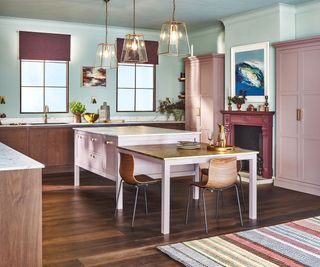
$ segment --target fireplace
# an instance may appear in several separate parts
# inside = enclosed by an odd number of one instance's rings
[[[272,138],[273,118],[274,112],[239,111],[222,111],[224,118],[224,124],[226,127],[228,144],[233,145],[252,150],[260,151],[257,158],[257,170],[258,174],[265,178],[272,178]],[[247,163],[243,162],[244,171],[249,169]]]
[[[234,125],[234,145],[241,148],[259,151],[259,153],[257,156],[257,175],[262,176],[263,174],[263,144],[262,127],[260,126]],[[242,171],[250,172],[249,171],[249,163],[246,159],[246,161],[242,161]]]

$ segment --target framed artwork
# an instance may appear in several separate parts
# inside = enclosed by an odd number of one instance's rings
[[[262,42],[264,43],[248,44],[250,45],[239,46],[231,48],[231,86],[230,95],[231,97],[236,95],[239,96],[241,91],[245,93],[249,102],[265,102],[265,95],[269,95],[269,42]]]
[[[83,68],[82,66],[82,86],[87,87],[98,87],[96,86],[106,87],[106,70],[105,68],[101,68],[91,67],[84,66]]]

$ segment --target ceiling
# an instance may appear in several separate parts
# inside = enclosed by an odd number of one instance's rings
[[[105,2],[101,0],[0,0],[0,16],[5,16],[71,22],[94,24],[104,24],[105,18]],[[310,0],[176,0],[176,19],[185,21],[190,29],[194,30],[212,25],[222,18],[243,12],[272,5],[277,3],[298,4],[307,2]],[[153,29],[159,29],[163,21],[171,19],[172,7],[172,0],[136,0],[136,24],[138,28]],[[111,0],[109,3],[109,25],[124,27],[132,27],[132,0]]]

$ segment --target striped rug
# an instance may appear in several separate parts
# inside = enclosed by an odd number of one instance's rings
[[[187,266],[197,267],[208,266],[220,266],[251,267],[291,266],[295,267],[302,266],[309,266],[320,267],[320,216],[268,227],[208,238],[158,247],[162,251],[177,261]]]

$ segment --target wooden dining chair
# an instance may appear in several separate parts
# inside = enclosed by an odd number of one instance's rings
[[[199,187],[202,194],[205,222],[205,230],[207,234],[208,232],[207,213],[206,209],[205,192],[208,191],[213,192],[217,192],[216,217],[218,216],[219,202],[219,196],[223,191],[231,188],[235,188],[237,199],[241,226],[243,226],[242,214],[237,183],[237,160],[234,156],[230,158],[221,158],[211,159],[209,164],[208,173],[208,180],[204,182],[199,182],[191,183],[189,187],[188,194],[188,199],[187,203],[185,223],[187,224],[188,220],[190,201],[190,194],[192,187]]]
[[[237,174],[239,181],[240,188],[241,194],[243,205],[243,210],[246,211],[246,206],[244,193],[243,189],[242,176],[241,177],[240,172],[242,169],[242,162],[241,160],[237,160]],[[201,168],[200,182],[204,181],[204,176],[208,177],[208,168]],[[221,193],[222,200],[223,202],[223,196]]]
[[[131,154],[121,153],[120,151],[120,164],[119,171],[121,178],[119,189],[117,193],[116,208],[114,214],[116,216],[120,192],[123,187],[123,182],[130,186],[136,188],[135,200],[134,205],[132,220],[131,225],[133,229],[134,224],[136,209],[137,201],[140,187],[144,191],[145,209],[146,214],[148,214],[147,193],[147,189],[150,184],[155,184],[161,181],[158,179],[154,179],[148,176],[143,174],[139,175],[134,175],[134,158]]]

